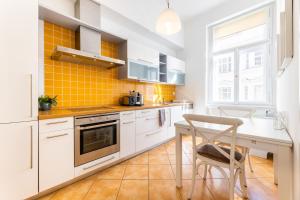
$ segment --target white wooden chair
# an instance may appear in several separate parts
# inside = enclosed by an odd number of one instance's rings
[[[226,106],[219,106],[218,108],[220,116],[228,116],[237,117],[252,118],[256,110],[257,109],[245,107]],[[252,165],[252,163],[250,157],[250,153],[249,155],[250,149],[248,148],[243,147],[241,148],[245,148],[246,153],[249,167],[252,173],[253,172],[254,172]],[[225,143],[224,145],[226,145]]]
[[[230,192],[229,191],[230,200],[234,200],[234,190],[236,182],[239,177],[242,194],[243,198],[247,198],[247,186],[245,172],[245,165],[244,163],[246,154],[244,152],[240,152],[236,151],[236,130],[243,122],[239,119],[219,117],[202,115],[188,114],[183,115],[183,116],[190,126],[192,131],[193,155],[193,168],[192,183],[192,187],[189,194],[189,199],[191,199],[194,190],[195,182],[195,177],[198,173],[198,169],[200,165],[205,165],[204,178],[205,181],[207,174],[207,166],[213,166],[217,168],[229,182],[229,186]],[[207,137],[201,129],[194,126],[197,124],[203,124],[203,123],[223,125],[224,129],[225,130],[215,131],[207,126],[205,128],[206,132],[207,130],[213,131],[211,137]],[[231,137],[230,148],[223,147],[216,144],[217,140],[225,135],[225,133],[228,138],[228,133]],[[196,144],[196,137],[201,137],[203,141],[199,144]],[[223,168],[228,168],[230,172],[229,178]],[[196,164],[198,159],[201,161]]]

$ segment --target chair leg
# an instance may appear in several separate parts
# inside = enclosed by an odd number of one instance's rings
[[[212,167],[212,165],[209,165],[208,170],[209,171],[211,171]]]
[[[188,194],[188,199],[191,200],[193,193],[195,185],[195,179],[197,167],[196,166],[196,162],[194,159],[193,163],[192,167],[193,165],[192,178],[192,183],[189,195]]]
[[[246,177],[245,173],[245,169],[241,169],[239,172],[240,185],[243,197],[244,198],[248,198],[247,187]]]
[[[246,151],[249,167],[250,167],[250,170],[253,174],[254,171],[252,165],[251,159],[250,158],[249,149],[247,149],[247,153]]]
[[[203,179],[206,180],[207,176],[207,164],[205,164],[204,171],[204,175]]]

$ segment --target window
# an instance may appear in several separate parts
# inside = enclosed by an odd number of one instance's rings
[[[272,7],[268,6],[218,24],[209,27],[209,42],[208,55],[209,59],[208,70],[208,97],[209,103],[247,104],[252,105],[267,105],[271,104],[271,92],[272,74],[270,61],[271,57],[270,49],[273,44],[271,37],[272,33]]]

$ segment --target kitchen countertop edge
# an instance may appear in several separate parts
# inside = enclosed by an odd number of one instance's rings
[[[73,117],[87,115],[101,114],[110,113],[139,110],[150,109],[168,107],[179,106],[187,104],[185,103],[174,103],[170,104],[156,104],[140,106],[119,106],[121,105],[113,106],[108,106],[106,107],[111,107],[111,109],[98,109],[86,111],[71,111],[70,109],[66,108],[59,109],[55,109],[48,111],[39,111],[39,114],[38,119],[41,120],[51,119],[69,117]]]

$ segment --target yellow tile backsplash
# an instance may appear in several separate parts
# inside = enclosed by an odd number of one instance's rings
[[[44,26],[44,59],[45,79],[44,83],[46,95],[53,96],[57,95],[58,103],[58,107],[90,106],[97,105],[107,105],[118,104],[120,97],[127,94],[129,90],[133,90],[138,91],[144,94],[145,101],[152,102],[162,98],[169,102],[175,98],[175,86],[171,85],[155,84],[135,82],[118,79],[118,68],[111,69],[107,69],[103,67],[70,63],[53,60],[51,58],[53,51],[57,45],[73,48],[75,48],[75,32],[71,30],[45,21]],[[117,58],[118,56],[118,48],[117,44],[102,40],[101,47],[102,55]]]

